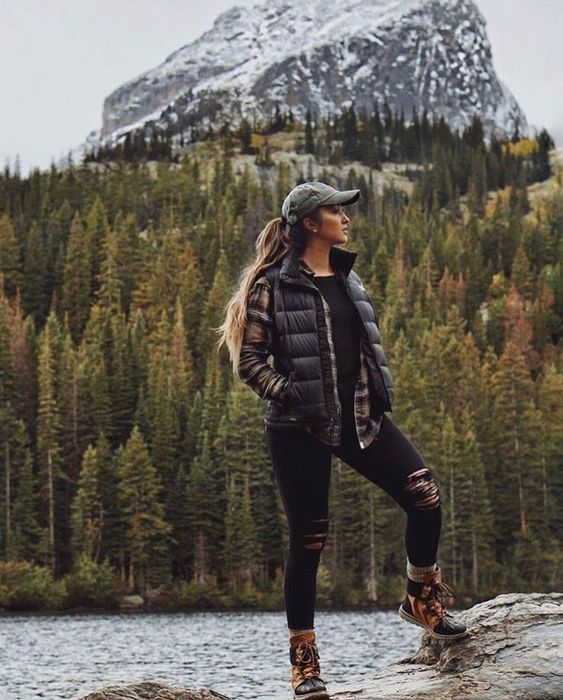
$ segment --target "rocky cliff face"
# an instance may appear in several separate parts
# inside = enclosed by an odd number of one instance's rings
[[[308,107],[319,117],[351,104],[371,111],[376,100],[381,105],[386,98],[392,109],[403,109],[407,120],[414,108],[442,115],[456,129],[469,123],[475,111],[481,116],[487,132],[511,133],[518,122],[521,133],[527,132],[526,118],[511,93],[495,73],[484,18],[472,0],[333,0],[330,4],[322,0],[273,0],[247,8],[236,6],[218,16],[212,28],[195,41],[179,49],[158,66],[121,86],[105,99],[102,130],[95,138],[117,137],[151,120],[178,132],[194,124],[203,127],[220,124],[223,117],[235,122],[243,115],[268,113],[277,105],[291,108],[302,120]]]

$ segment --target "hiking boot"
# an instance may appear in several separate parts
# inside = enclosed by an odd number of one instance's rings
[[[427,630],[434,637],[440,639],[455,639],[463,637],[468,634],[466,625],[454,619],[451,614],[446,611],[443,601],[443,596],[450,596],[455,597],[451,588],[441,581],[441,570],[439,566],[435,571],[424,575],[424,582],[415,582],[407,577],[407,591],[405,599],[399,607],[399,614],[404,620],[420,626]]]
[[[303,633],[290,637],[289,657],[292,665],[291,674],[291,683],[295,698],[311,700],[330,700],[325,684],[320,675],[319,655],[315,640],[315,632],[303,632]]]

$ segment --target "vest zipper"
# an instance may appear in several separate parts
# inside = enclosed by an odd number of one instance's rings
[[[327,331],[327,338],[329,343],[330,353],[331,373],[333,381],[333,394],[337,411],[337,418],[331,418],[331,423],[333,427],[333,434],[336,440],[334,444],[338,444],[340,440],[341,424],[342,410],[337,387],[337,368],[332,333],[332,323],[330,309],[321,292],[317,290],[320,296],[325,314],[325,323]]]
[[[360,378],[358,377],[354,388],[353,409],[354,424],[356,432],[361,449],[364,449],[364,444],[360,437],[358,430],[356,411],[356,395]],[[364,356],[364,351],[362,345],[362,340],[360,340],[360,375],[362,372],[364,363],[368,361],[366,359]]]

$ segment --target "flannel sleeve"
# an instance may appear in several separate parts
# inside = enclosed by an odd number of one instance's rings
[[[273,333],[273,296],[271,286],[267,277],[263,275],[255,282],[248,295],[247,308],[247,324],[241,348],[237,373],[240,379],[245,383],[263,399],[267,399],[283,406],[288,378],[279,373],[266,361],[271,352]]]

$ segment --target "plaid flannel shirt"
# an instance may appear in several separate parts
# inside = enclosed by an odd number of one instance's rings
[[[247,308],[247,325],[241,348],[239,363],[237,370],[238,376],[262,398],[283,405],[288,379],[276,371],[267,361],[272,346],[273,332],[273,294],[270,283],[266,275],[262,275],[255,282],[248,295]],[[355,389],[354,400],[355,424],[360,447],[364,450],[376,438],[380,428],[383,414],[373,415],[369,383],[370,365],[375,372],[379,372],[369,351],[365,346],[366,340],[362,333],[360,348],[360,371]],[[335,373],[336,360],[332,336],[330,309],[329,305],[321,294],[327,322],[329,342],[332,358],[331,365]],[[306,430],[326,444],[332,444],[330,434],[320,425],[305,425]],[[314,275],[313,270],[300,258],[301,269],[307,274]],[[333,375],[335,383],[337,378]]]

